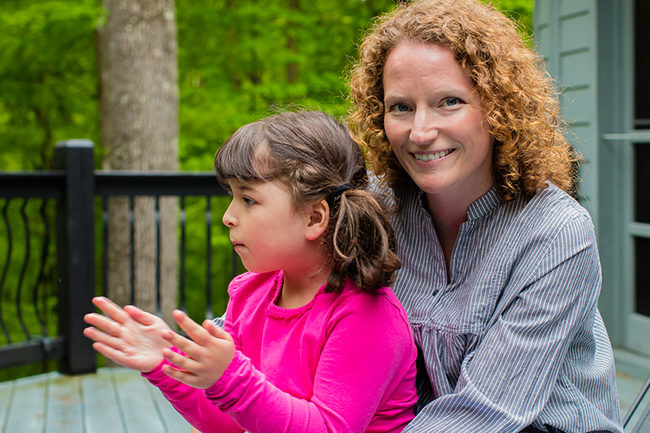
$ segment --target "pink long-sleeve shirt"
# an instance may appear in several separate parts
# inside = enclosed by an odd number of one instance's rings
[[[226,312],[224,328],[232,335],[237,349],[233,360],[221,378],[211,387],[204,391],[187,386],[165,375],[159,367],[145,375],[189,422],[204,433],[217,432],[325,432],[400,432],[414,416],[413,407],[417,399],[415,385],[415,362],[417,354],[407,316],[390,288],[383,288],[372,294],[360,291],[349,281],[341,293],[325,293],[323,286],[306,306],[294,309],[285,309],[275,305],[283,283],[282,272],[260,274],[246,273],[234,279],[229,287],[230,301]]]

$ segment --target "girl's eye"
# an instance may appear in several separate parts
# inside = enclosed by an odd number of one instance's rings
[[[409,111],[409,106],[403,103],[397,103],[395,104],[394,104],[389,107],[389,111],[391,111],[404,112]]]
[[[462,102],[459,98],[455,97],[447,97],[449,98],[445,98],[443,102],[443,105],[449,107],[455,106],[462,103]]]

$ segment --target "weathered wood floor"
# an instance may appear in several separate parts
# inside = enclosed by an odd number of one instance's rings
[[[171,406],[158,391],[136,372],[120,368],[102,368],[95,374],[76,376],[65,376],[58,373],[50,373],[0,383],[0,433],[186,433],[190,433],[190,426]],[[633,374],[617,373],[617,382],[622,415],[626,414],[650,371],[650,358],[644,359],[643,369]],[[616,361],[625,367],[625,358]]]
[[[58,373],[51,373],[0,383],[0,433],[163,433],[190,432],[190,426],[172,407],[162,396],[158,390],[149,384],[136,372],[120,368],[102,368],[95,374],[75,376],[65,376]]]

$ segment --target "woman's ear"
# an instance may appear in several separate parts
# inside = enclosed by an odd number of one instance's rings
[[[327,201],[323,199],[311,205],[307,211],[309,220],[306,229],[305,236],[307,240],[316,240],[321,237],[326,230],[329,222],[330,210]]]

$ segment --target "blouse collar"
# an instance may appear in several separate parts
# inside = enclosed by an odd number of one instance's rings
[[[468,221],[470,221],[481,218],[494,210],[499,205],[500,201],[496,185],[493,185],[490,190],[473,202],[468,208],[467,217]]]
[[[470,205],[467,212],[467,220],[470,221],[478,219],[485,216],[493,211],[501,202],[498,194],[496,185],[493,185],[487,192],[472,203]],[[426,208],[426,194],[413,183],[413,187],[416,188],[418,200],[422,207]]]

